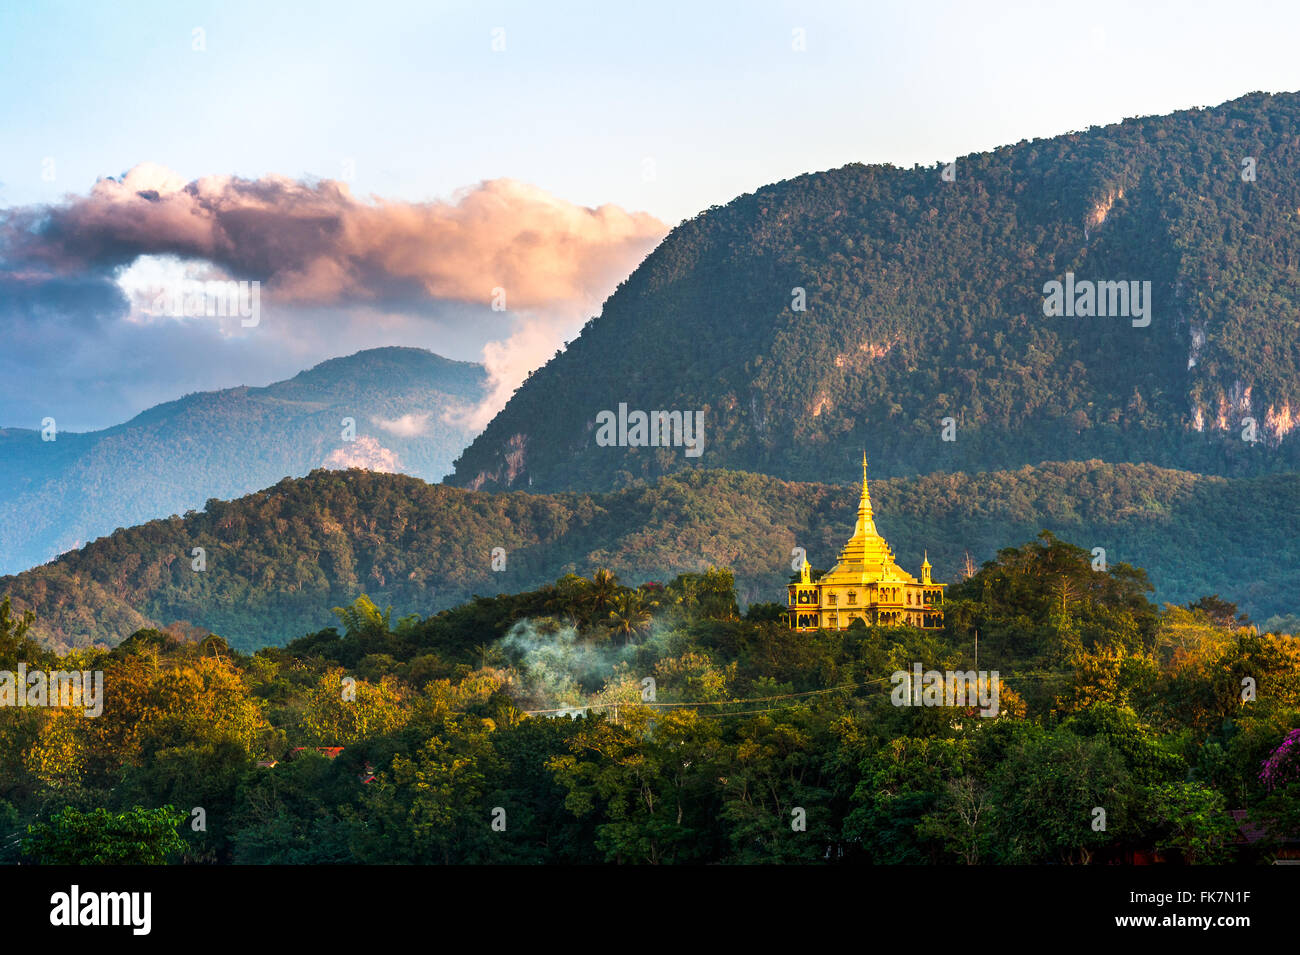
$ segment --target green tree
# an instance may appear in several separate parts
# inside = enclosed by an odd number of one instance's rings
[[[977,865],[988,851],[988,843],[992,828],[993,807],[986,786],[970,774],[947,781],[946,789],[940,796],[935,809],[922,818],[917,827],[918,836],[938,839],[947,851],[957,856],[967,865]]]
[[[961,740],[900,736],[885,743],[859,765],[859,781],[850,798],[850,810],[843,823],[845,839],[860,844],[876,864],[914,864],[933,861],[942,848],[932,834],[921,830],[920,823],[938,804],[945,793],[948,782],[960,777],[966,748]]]
[[[493,723],[471,715],[444,715],[413,756],[395,754],[390,768],[366,788],[361,811],[366,824],[358,840],[358,852],[363,861],[458,864],[480,861],[492,836],[494,817],[510,828],[510,809],[486,799],[487,780],[500,773],[499,761],[492,744]]]
[[[381,611],[378,607],[364,592],[355,599],[351,605],[344,607],[334,607],[331,612],[338,617],[345,628],[345,634],[350,637],[381,637],[389,634],[392,609],[391,605]]]
[[[649,708],[633,706],[621,711],[618,725],[602,717],[588,721],[570,742],[571,754],[552,759],[550,765],[558,781],[569,791],[565,803],[578,818],[597,812],[596,844],[610,862],[656,864],[697,862],[709,858],[716,814],[715,776],[711,768],[716,755],[719,731],[715,721],[704,719],[693,712],[675,710],[656,716],[652,727]]]
[[[1117,843],[1129,834],[1135,796],[1129,775],[1120,756],[1104,740],[1081,738],[1065,730],[1031,731],[1008,750],[992,774],[991,789],[1001,861],[1016,863],[1087,863],[1097,850]]]
[[[613,634],[620,636],[626,642],[630,641],[634,635],[643,631],[650,625],[653,619],[652,610],[653,604],[639,591],[625,591],[614,598],[612,608],[609,612],[607,625]]]
[[[1149,820],[1158,833],[1156,844],[1160,850],[1178,850],[1186,862],[1192,864],[1217,864],[1228,860],[1230,843],[1236,832],[1235,824],[1227,811],[1222,794],[1205,785],[1191,782],[1172,782],[1153,787],[1148,794]]]
[[[409,710],[403,703],[400,685],[393,677],[385,677],[375,683],[352,679],[351,684],[342,669],[329,669],[317,682],[307,695],[297,721],[297,731],[300,739],[312,745],[331,746],[344,746],[391,732],[405,724],[410,717]]]
[[[829,847],[838,842],[838,822],[833,813],[828,782],[823,773],[822,751],[830,743],[823,718],[806,708],[798,707],[777,715],[765,714],[745,722],[738,730],[733,744],[720,747],[718,776],[724,795],[722,816],[731,846],[730,861],[741,863],[813,863],[825,860]]]
[[[12,609],[10,597],[6,595],[0,602],[0,669],[14,669],[19,662],[41,665],[52,657],[27,635],[35,622],[35,614],[31,609],[15,616]]]
[[[104,808],[83,812],[68,806],[49,820],[32,824],[22,845],[22,852],[40,865],[163,865],[186,846],[177,829],[187,817],[171,805],[155,809],[134,808],[126,812],[115,814]]]
[[[620,589],[617,575],[606,568],[600,568],[594,573],[586,590],[586,599],[589,606],[589,618],[598,619],[605,615],[614,604]]]

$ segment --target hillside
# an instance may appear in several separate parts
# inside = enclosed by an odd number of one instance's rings
[[[1240,476],[1298,468],[1300,396],[1300,94],[1252,94],[1219,107],[1137,119],[958,158],[955,181],[944,181],[939,167],[848,166],[773,184],[682,223],[613,294],[577,340],[532,376],[458,460],[449,482],[462,487],[598,491],[685,468],[729,468],[818,481],[839,469],[846,452],[869,447],[875,472],[885,476],[1012,469],[1044,460],[1140,461],[1200,473]],[[624,402],[629,410],[703,411],[705,438],[702,456],[691,458],[680,448],[598,446],[597,415]],[[1088,282],[1151,282],[1149,325],[1135,328],[1130,317],[1046,317],[1044,286],[1069,274]],[[1254,418],[1256,442],[1242,440],[1245,418]],[[943,440],[944,418],[956,429]],[[801,289],[807,310],[794,310]]]
[[[333,624],[330,608],[350,602],[362,591],[398,616],[449,608],[477,594],[508,593],[607,566],[631,585],[717,565],[733,569],[742,603],[783,600],[794,545],[805,547],[814,566],[829,567],[852,528],[858,491],[850,486],[792,483],[760,475],[721,471],[684,473],[647,486],[596,495],[469,492],[400,475],[318,470],[232,502],[209,501],[206,510],[118,531],[44,567],[0,580],[0,595],[11,594],[16,608],[37,611],[36,635],[47,645],[65,647],[119,642],[139,627],[183,620],[213,630],[243,649],[278,643]],[[1030,540],[1044,528],[1087,550],[1104,546],[1109,564],[1127,563],[1147,569],[1158,601],[1184,603],[1211,592],[1238,603],[1257,619],[1296,612],[1300,583],[1300,474],[1231,479],[1095,461],[1056,463],[980,475],[944,474],[872,482],[877,523],[905,567],[916,571],[927,548],[937,580],[956,581],[967,551],[978,566],[1008,542]],[[504,572],[490,569],[494,547],[507,551]],[[205,548],[206,570],[192,570],[194,547]]]
[[[1241,627],[1228,605],[1157,608],[1146,599],[1146,575],[1123,563],[1099,572],[1086,551],[1052,538],[999,549],[995,560],[949,592],[947,625],[937,630],[885,627],[793,633],[763,604],[741,617],[729,571],[680,575],[660,587],[628,588],[604,573],[475,601],[433,616],[397,618],[361,598],[338,612],[340,627],[246,656],[201,629],[141,630],[112,650],[78,651],[60,659],[27,639],[27,623],[0,600],[0,667],[93,669],[104,684],[92,717],[50,705],[0,709],[0,865],[114,863],[267,864],[952,864],[1258,863],[1295,857],[1278,836],[1300,829],[1300,638]],[[976,687],[907,696],[908,660],[937,674],[991,665]],[[189,806],[203,806],[206,825],[185,824]],[[1243,704],[1240,688],[1247,675],[1259,698]],[[1107,826],[1079,824],[1102,806]]]
[[[447,411],[479,402],[487,380],[481,365],[448,360],[418,348],[381,348],[327,361],[292,378],[264,387],[243,387],[192,395],[151,408],[124,424],[95,433],[59,433],[55,441],[43,441],[38,431],[0,428],[0,573],[13,573],[50,560],[59,553],[126,526],[202,507],[207,498],[233,498],[322,466],[358,466],[409,473],[428,480],[439,480],[474,432],[443,419]],[[355,441],[343,441],[341,421],[347,416],[355,420]]]

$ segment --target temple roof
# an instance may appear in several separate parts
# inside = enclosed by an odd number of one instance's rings
[[[822,584],[862,584],[882,580],[915,583],[915,578],[896,564],[891,548],[875,527],[868,486],[866,457],[864,452],[862,487],[854,533],[842,550],[835,566],[817,581]]]

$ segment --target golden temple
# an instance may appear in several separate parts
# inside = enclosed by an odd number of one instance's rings
[[[815,581],[811,579],[811,567],[805,556],[800,571],[800,579],[789,586],[788,620],[793,630],[845,629],[860,619],[866,625],[908,625],[925,629],[939,629],[943,623],[943,584],[932,582],[928,553],[920,568],[921,576],[919,581],[898,565],[888,544],[876,529],[868,486],[866,457],[864,452],[862,486],[854,533],[844,547],[834,567]]]

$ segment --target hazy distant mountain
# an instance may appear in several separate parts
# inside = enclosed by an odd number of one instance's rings
[[[1300,120],[1300,94],[1250,95],[1218,107],[1134,120],[958,158],[951,177],[935,167],[848,166],[770,185],[680,224],[612,296],[579,338],[527,381],[458,461],[449,482],[463,487],[595,490],[688,467],[736,468],[804,480],[826,480],[863,447],[878,475],[1005,469],[1047,460],[1145,461],[1195,472],[1240,475],[1295,469],[1300,461]],[[624,403],[630,411],[702,410],[705,438],[700,458],[679,448],[600,447],[597,416]],[[1135,283],[1147,315],[1083,317],[1086,283]],[[1045,285],[1074,278],[1079,317],[1045,316]],[[1119,287],[1092,285],[1090,310],[1123,308]]]
[[[318,471],[231,502],[210,501],[204,512],[123,529],[53,563],[0,581],[0,595],[11,594],[16,607],[37,612],[36,635],[59,647],[118,642],[140,627],[183,620],[213,630],[246,651],[335,624],[329,608],[351,602],[361,592],[402,614],[435,612],[482,594],[518,592],[575,572],[587,575],[608,566],[632,584],[716,565],[733,569],[743,602],[783,601],[793,546],[803,546],[815,566],[828,567],[853,529],[859,487],[801,483],[737,472],[703,471],[666,477],[655,485],[596,495],[469,492],[400,475]],[[1262,620],[1296,611],[1300,583],[1300,474],[1229,479],[1162,470],[1153,466],[1070,462],[981,475],[939,475],[872,482],[876,522],[903,565],[916,573],[927,549],[937,580],[958,580],[967,552],[976,564],[1047,529],[1080,546],[1105,548],[1107,561],[1144,567],[1156,589],[1154,599],[1183,603],[1215,591]],[[206,568],[196,573],[189,558],[194,547],[205,548]],[[492,570],[492,550],[505,549],[505,570]],[[1231,525],[1230,536],[1209,530]]]
[[[16,573],[118,528],[203,507],[207,499],[236,497],[323,466],[405,472],[430,481],[441,479],[474,432],[455,421],[454,411],[475,406],[485,395],[486,375],[481,365],[448,360],[422,349],[393,347],[369,350],[325,362],[290,379],[264,387],[241,387],[192,395],[151,408],[124,424],[94,433],[59,433],[54,441],[44,441],[36,430],[0,429],[0,573]],[[345,417],[353,420],[353,440],[345,440]]]

